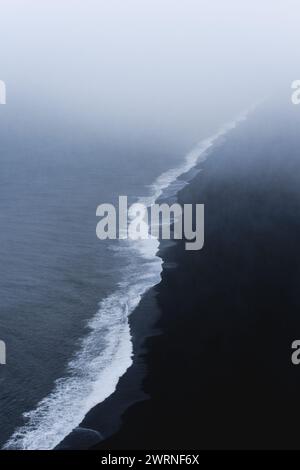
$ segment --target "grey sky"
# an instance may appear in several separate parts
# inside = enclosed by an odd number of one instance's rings
[[[266,93],[274,90],[281,79],[289,87],[292,80],[297,79],[298,68],[294,65],[299,39],[300,2],[296,0],[169,0],[2,0],[0,7],[1,24],[0,33],[0,78],[6,81],[9,95],[12,89],[15,96],[40,107],[50,115],[71,116],[83,126],[95,127],[103,125],[108,128],[133,132],[145,128],[175,136],[180,132],[194,139],[205,124],[211,128]]]

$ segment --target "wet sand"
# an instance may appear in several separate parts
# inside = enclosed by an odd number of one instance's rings
[[[161,283],[154,291],[161,313],[156,325],[157,334],[146,339],[135,360],[143,364],[142,390],[150,398],[133,404],[123,415],[120,430],[97,446],[98,449],[300,449],[298,425],[300,421],[300,368],[291,364],[291,343],[300,337],[300,252],[298,246],[300,238],[300,113],[287,108],[285,116],[280,107],[277,114],[273,109],[257,112],[215,148],[205,163],[201,165],[202,171],[179,194],[180,203],[205,203],[205,248],[198,252],[185,251],[183,242],[178,242],[172,247],[162,250],[164,269]],[[123,398],[134,368],[120,380],[116,397]],[[106,414],[104,402],[101,411],[102,418]]]

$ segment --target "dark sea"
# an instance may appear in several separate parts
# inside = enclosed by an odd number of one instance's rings
[[[162,260],[157,256],[159,240],[133,241],[99,241],[96,236],[96,207],[103,202],[117,204],[119,195],[128,195],[128,203],[143,201],[150,205],[164,193],[175,194],[189,180],[184,178],[207,153],[214,143],[234,127],[235,121],[200,142],[189,152],[182,146],[167,147],[150,139],[111,139],[104,134],[84,131],[69,122],[62,125],[60,120],[42,118],[37,109],[29,110],[26,119],[20,117],[17,107],[1,106],[0,112],[0,339],[5,341],[7,349],[7,365],[0,367],[0,447],[20,449],[53,449],[83,420],[88,411],[113,393],[120,378],[132,364],[132,343],[128,317],[136,307],[145,292],[160,281]]]

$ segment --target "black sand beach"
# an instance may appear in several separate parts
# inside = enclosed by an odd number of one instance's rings
[[[97,445],[97,449],[294,449],[300,448],[298,425],[300,421],[299,391],[300,387],[300,369],[291,363],[291,343],[300,337],[300,300],[298,295],[300,278],[300,256],[298,246],[300,235],[300,146],[299,131],[300,115],[294,109],[287,110],[286,117],[273,109],[255,113],[212,151],[197,177],[178,195],[181,203],[205,203],[205,248],[198,252],[186,252],[182,241],[162,252],[165,265],[161,283],[155,290],[161,313],[156,325],[161,333],[147,339],[144,351],[136,363],[146,361],[142,390],[151,398],[134,404],[123,415],[121,428],[115,435]],[[124,396],[137,365],[121,379],[115,398]],[[105,402],[98,411],[105,415]],[[135,314],[132,319],[133,333],[136,320]]]

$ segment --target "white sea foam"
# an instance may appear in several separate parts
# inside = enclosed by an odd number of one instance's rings
[[[151,203],[154,203],[164,192],[168,188],[176,182],[180,176],[188,172],[198,164],[206,159],[208,152],[213,146],[221,137],[226,135],[229,131],[234,129],[238,124],[246,119],[249,111],[246,111],[233,121],[224,125],[220,130],[210,137],[199,142],[186,156],[182,164],[161,174],[155,181],[151,187],[153,194],[151,197]],[[179,183],[179,187],[175,188],[175,190],[181,189],[181,187],[185,185],[185,182]]]
[[[40,401],[35,409],[24,414],[25,424],[17,429],[5,445],[4,449],[52,449],[57,445],[73,430],[80,424],[90,409],[103,401],[114,392],[120,378],[132,364],[132,357],[133,351],[128,317],[138,305],[144,293],[161,280],[162,260],[157,255],[159,244],[158,239],[152,239],[137,241],[122,241],[122,251],[128,249],[128,256],[141,258],[138,272],[136,266],[126,273],[126,277],[113,294],[104,299],[100,304],[98,311],[88,324],[89,330],[87,335],[82,341],[80,349],[74,356],[68,366],[66,376],[57,380],[53,390],[50,395]],[[218,139],[234,128],[242,120],[246,119],[247,113],[243,113],[239,118],[223,127],[213,136],[200,142],[185,158],[181,165],[166,172],[159,176],[151,187],[151,195],[143,200],[150,207],[173,183],[176,192],[186,183],[176,180],[183,174],[188,172],[198,163],[206,158],[208,151]]]

